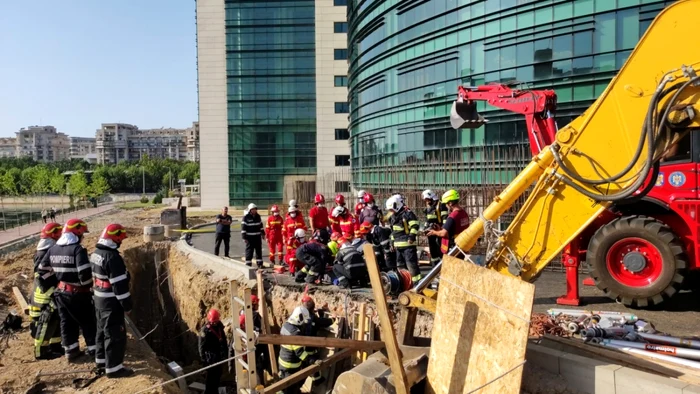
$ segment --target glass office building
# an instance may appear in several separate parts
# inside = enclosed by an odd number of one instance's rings
[[[508,183],[531,157],[527,140],[524,118],[480,103],[479,109],[491,123],[476,130],[453,130],[449,124],[449,112],[459,84],[469,86],[493,83],[520,83],[522,87],[554,89],[558,96],[557,122],[562,126],[585,110],[605,88],[660,10],[672,1],[645,0],[439,0],[408,2],[396,0],[354,0],[348,6],[350,129],[353,185],[357,188],[421,188],[439,185],[471,185]]]

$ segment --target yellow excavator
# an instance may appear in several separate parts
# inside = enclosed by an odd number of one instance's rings
[[[551,260],[560,255],[588,261],[597,284],[610,296],[628,305],[640,307],[661,303],[676,291],[689,271],[700,267],[700,202],[698,172],[700,168],[700,133],[690,133],[700,128],[700,48],[695,16],[700,15],[700,0],[681,0],[669,6],[657,16],[617,75],[590,108],[569,124],[557,130],[553,120],[556,98],[552,91],[513,90],[503,84],[459,89],[459,97],[452,108],[452,123],[454,128],[476,128],[487,122],[475,111],[475,102],[482,100],[492,105],[524,114],[535,156],[529,164],[455,240],[455,247],[448,253],[453,256],[469,251],[483,235],[488,244],[485,267],[533,282]],[[410,291],[401,294],[399,301],[410,313],[402,313],[399,328],[400,342],[411,344],[417,308],[434,312],[436,295],[428,288],[441,271],[440,263]],[[526,192],[530,195],[508,228],[501,233],[492,224]]]

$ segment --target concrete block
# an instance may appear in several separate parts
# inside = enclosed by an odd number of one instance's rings
[[[615,371],[615,387],[617,393],[652,394],[662,393],[667,394],[683,394],[683,390],[688,384],[677,380],[648,373],[629,368],[623,367]]]
[[[683,388],[683,394],[700,394],[700,386],[690,384]]]
[[[559,374],[560,372],[559,357],[564,354],[560,351],[551,349],[540,345],[528,344],[526,352],[526,359],[528,364],[533,364],[546,371],[555,374]]]
[[[582,392],[594,394],[616,394],[615,387],[615,372],[622,367],[618,365],[603,361],[567,353],[564,353],[559,359],[560,375],[566,379],[569,387]]]

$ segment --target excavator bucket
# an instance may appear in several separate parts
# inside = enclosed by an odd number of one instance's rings
[[[480,127],[488,122],[483,116],[478,113],[475,101],[462,101],[458,100],[453,103],[451,110],[450,119],[451,124],[454,129],[463,129],[461,128],[475,129]]]

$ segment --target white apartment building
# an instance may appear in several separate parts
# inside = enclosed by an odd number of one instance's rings
[[[69,137],[66,134],[57,132],[55,126],[30,126],[22,129],[16,133],[16,148],[15,153],[17,157],[31,157],[35,160],[41,162],[51,162],[69,159],[70,147]]]
[[[5,158],[16,157],[16,144],[17,138],[0,138],[0,158]]]
[[[155,129],[140,129],[135,125],[115,123],[105,124],[96,132],[96,144],[97,162],[101,164],[107,163],[116,164],[124,160],[135,161],[139,160],[145,155],[154,158],[167,158],[175,160],[191,160],[190,157],[199,157],[197,134],[190,133],[188,129],[165,128]],[[191,136],[195,141],[188,141]],[[191,143],[193,148],[188,147]]]
[[[128,140],[131,133],[137,131],[138,127],[130,124],[114,123],[101,124],[101,128],[96,131],[96,140],[97,162],[100,164],[116,164],[122,161],[129,160]]]
[[[192,127],[186,129],[187,147],[187,160],[192,161],[199,162],[200,158],[200,151],[199,128],[199,122],[193,122]]]
[[[82,137],[69,137],[70,145],[70,159],[80,159],[88,161],[93,157],[96,157],[96,138]]]

